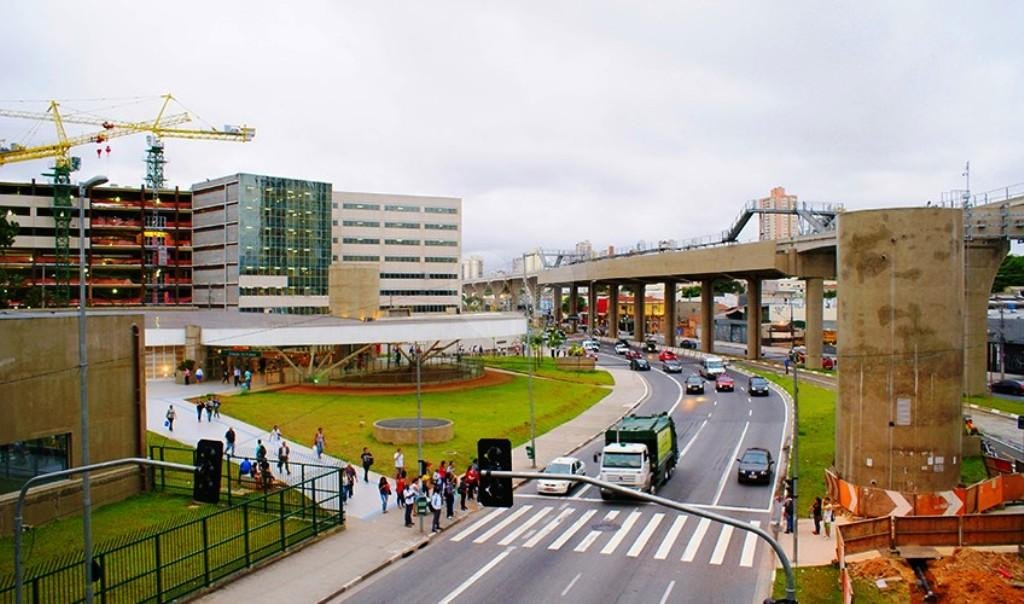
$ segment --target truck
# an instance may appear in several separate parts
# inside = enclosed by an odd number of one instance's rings
[[[716,379],[718,375],[725,373],[725,362],[721,357],[713,356],[709,356],[704,358],[701,364],[700,371],[701,375],[707,379]]]
[[[630,415],[621,419],[606,431],[604,448],[600,454],[600,479],[621,486],[651,493],[667,482],[673,473],[679,456],[675,424],[667,413],[646,416]],[[612,497],[613,492],[601,488],[601,498],[607,500]]]

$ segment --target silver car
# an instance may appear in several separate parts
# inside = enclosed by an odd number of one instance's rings
[[[571,457],[560,457],[553,460],[542,472],[546,474],[562,474],[585,475],[585,464],[577,458]],[[538,479],[537,489],[539,493],[567,495],[574,485],[573,482],[565,480],[554,480]]]

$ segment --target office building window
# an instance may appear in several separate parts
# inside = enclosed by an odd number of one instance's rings
[[[420,206],[404,205],[386,205],[385,208],[386,211],[404,212],[420,213]]]
[[[343,261],[350,262],[379,262],[379,256],[365,255],[343,255]]]
[[[425,257],[423,261],[430,263],[454,263],[458,262],[458,259],[453,257]]]
[[[420,257],[416,256],[385,256],[385,262],[406,263],[416,263],[420,262]]]
[[[444,214],[457,214],[457,208],[437,207],[425,207],[424,211],[427,213]]]
[[[355,203],[344,203],[342,207],[345,209],[361,210],[378,211],[380,210],[380,206],[377,204]]]
[[[380,276],[381,279],[423,279],[425,274],[421,273],[381,273]]]
[[[417,239],[385,239],[385,245],[416,246],[420,245],[421,241]]]
[[[17,492],[27,480],[37,475],[69,469],[70,461],[70,432],[0,445],[0,458],[3,462],[0,466],[0,493]]]
[[[440,240],[428,239],[423,242],[427,246],[444,246],[455,247],[458,245],[456,241]]]
[[[433,279],[458,279],[458,274],[433,273],[428,274],[428,278]]]
[[[381,290],[379,295],[386,296],[400,296],[404,295],[411,296],[453,296],[458,293],[454,290],[432,290],[428,289],[424,290]]]
[[[385,228],[404,229],[412,229],[419,230],[420,226],[418,223],[402,222],[385,222]]]
[[[458,225],[454,224],[436,224],[428,223],[424,224],[424,228],[430,230],[451,230],[453,231],[458,230]]]
[[[356,227],[379,227],[380,225],[379,221],[370,221],[350,220],[346,220],[342,222],[343,226]]]
[[[381,239],[377,238],[364,238],[350,237],[346,237],[341,240],[345,244],[358,244],[375,245],[379,245]]]

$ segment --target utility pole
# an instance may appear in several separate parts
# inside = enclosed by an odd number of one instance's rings
[[[799,423],[799,411],[798,363],[793,363],[793,388],[794,410],[792,453],[791,468],[793,511],[793,529],[792,533],[793,561],[794,565],[798,563],[798,525],[799,504],[797,496],[799,467],[798,445]]]
[[[1006,357],[1005,346],[1005,332],[1004,309],[1003,301],[999,301],[999,317],[1000,321],[999,346],[999,356],[1000,380],[1005,380],[1005,361]]]
[[[532,291],[529,286],[527,272],[526,253],[523,256],[523,284],[527,292],[528,304],[525,310],[527,323],[527,336],[528,380],[528,390],[530,425],[530,438],[531,442],[530,449],[532,451],[531,460],[531,468],[536,468],[536,460],[537,452],[535,438],[535,418],[533,388],[533,376],[534,372],[533,365],[532,335],[531,322],[531,314],[534,303]]]

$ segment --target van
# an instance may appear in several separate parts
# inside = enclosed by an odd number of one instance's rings
[[[725,373],[725,362],[721,357],[713,356],[708,356],[703,359],[700,370],[701,375],[707,379],[715,379],[717,376]]]

